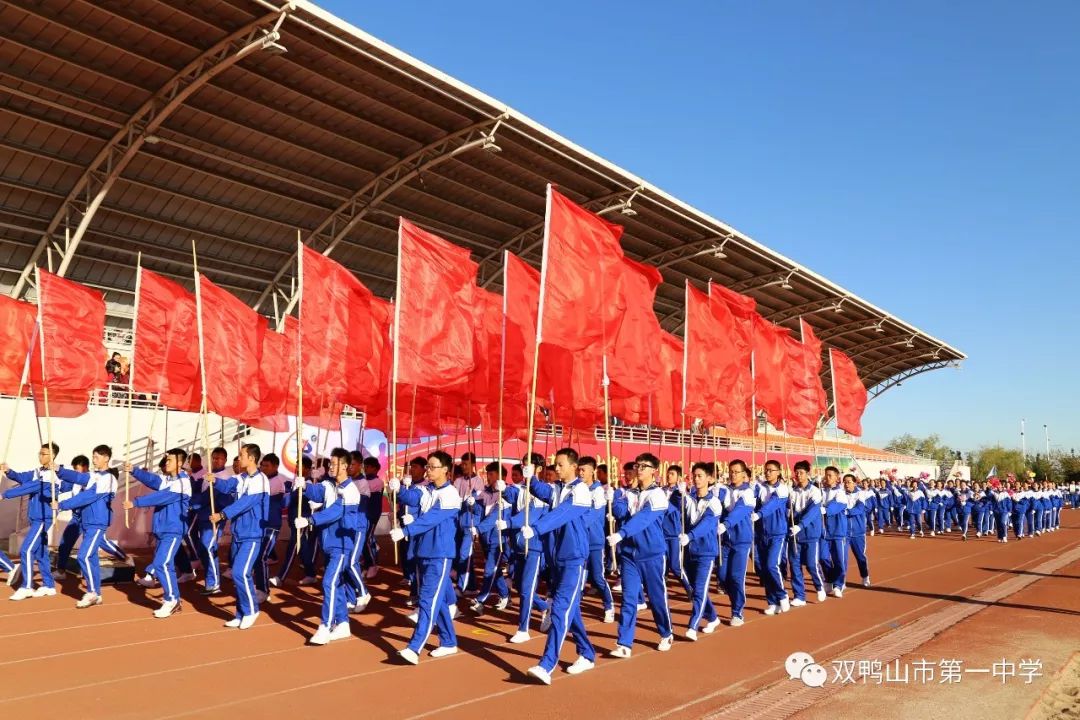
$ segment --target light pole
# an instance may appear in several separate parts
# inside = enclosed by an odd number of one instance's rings
[[[1021,419],[1020,427],[1021,426],[1020,432],[1022,447],[1022,456],[1026,465],[1026,448],[1025,425],[1025,420]]]
[[[1050,445],[1049,441],[1048,428],[1047,424],[1044,424],[1044,430],[1046,450],[1047,468],[1047,478],[1048,482],[1050,479],[1052,464],[1051,466],[1050,451]]]

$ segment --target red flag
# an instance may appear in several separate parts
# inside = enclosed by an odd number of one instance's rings
[[[106,353],[103,342],[104,332],[105,304],[102,294],[43,270],[39,270],[38,301],[41,323],[38,341],[44,343],[44,368],[42,367],[40,350],[33,351],[31,375],[35,395],[40,411],[44,413],[43,390],[47,386],[49,397],[49,412],[55,417],[77,417],[85,413],[90,393],[101,381]]]
[[[205,372],[209,410],[219,415],[236,419],[255,418],[260,416],[260,366],[267,321],[251,308],[235,297],[216,286],[200,273],[198,279],[200,296]]]
[[[542,277],[543,297],[540,335],[543,342],[573,351],[583,350],[601,343],[613,344],[621,315],[612,298],[615,294],[623,253],[620,243],[622,228],[576,205],[549,185],[548,190]]]
[[[656,354],[656,345],[661,329],[654,310],[656,289],[662,281],[661,273],[655,268],[624,257],[620,265],[617,280],[618,305],[622,308],[622,317],[608,360],[608,376],[617,387],[612,393],[618,395],[648,396],[656,390],[660,380],[660,374]]]
[[[787,359],[787,346],[785,338],[790,338],[788,331],[767,321],[756,313],[753,317],[753,351],[755,402],[758,410],[764,410],[770,422],[775,425],[781,422],[785,417],[789,381],[785,369],[785,363]]]
[[[511,253],[507,252],[504,258],[504,290],[506,310],[506,336],[505,389],[508,397],[527,396],[531,389],[539,296],[540,273]]]
[[[290,384],[295,386],[296,349],[295,345],[290,345],[288,336],[267,329],[263,334],[259,368],[259,381],[257,391],[258,414],[253,417],[241,418],[242,421],[255,427],[274,432],[287,432],[289,427],[288,416],[296,413],[295,403],[290,411],[288,405]]]
[[[751,322],[756,312],[756,301],[749,297],[736,292],[719,284],[714,283],[710,283],[709,291],[710,296],[714,296],[724,301],[733,314],[741,321]]]
[[[735,433],[751,433],[753,428],[753,403],[754,383],[752,365],[753,339],[753,317],[757,315],[753,300],[710,282],[709,295],[715,317],[724,318],[718,331],[723,345],[729,348],[730,356],[722,367],[720,379],[720,395],[718,405],[721,409],[723,419],[704,417]]]
[[[685,337],[685,373],[687,422],[693,417],[700,417],[708,423],[722,425],[735,432],[747,432],[750,428],[750,338],[746,336],[745,327],[739,323],[726,302],[720,298],[702,293],[687,282]]]
[[[812,329],[804,321],[800,321],[804,341],[800,342],[789,336],[784,337],[788,357],[786,365],[786,371],[789,383],[784,424],[787,432],[798,437],[812,437],[817,428],[818,422],[825,409],[824,394],[819,375],[821,364],[820,343],[813,335]]]
[[[36,307],[32,304],[15,300],[7,296],[0,296],[0,330],[5,340],[0,346],[0,394],[17,395],[22,384],[24,369],[34,336],[36,317]]]
[[[196,411],[200,409],[202,392],[197,338],[192,337],[191,330],[196,327],[196,301],[194,295],[178,284],[144,268],[140,268],[131,377],[133,388],[136,392],[157,392],[161,405],[181,411]]]
[[[284,326],[284,343],[287,348],[285,373],[288,395],[286,409],[286,415],[295,415],[298,410],[297,380],[297,348],[299,340],[299,320],[293,316],[286,316]],[[305,390],[302,410],[304,423],[333,431],[340,431],[341,404],[328,400],[319,393],[310,393]],[[304,352],[305,358],[312,352]]]
[[[401,217],[399,224],[397,307],[399,326],[395,331],[398,344],[398,382],[436,389],[453,387],[463,382],[476,367],[472,306],[476,289],[477,264],[471,260],[469,251],[422,230]]]
[[[834,405],[837,427],[855,436],[862,436],[861,419],[867,403],[867,391],[852,360],[842,352],[830,348],[829,353],[833,387]]]
[[[321,398],[320,404],[328,406],[343,402],[359,407],[371,398],[372,387],[363,374],[373,350],[368,342],[352,342],[349,335],[370,322],[372,294],[346,267],[305,246],[301,246],[302,294],[300,313],[300,341],[303,348],[312,351],[304,353],[303,376],[305,395]]]

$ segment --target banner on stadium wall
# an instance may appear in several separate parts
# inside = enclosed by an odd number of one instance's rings
[[[960,480],[970,482],[971,480],[971,467],[955,461],[947,476],[941,479],[946,480]]]
[[[366,456],[376,456],[385,469],[388,463],[386,435],[381,431],[368,428],[363,428],[363,438],[360,437],[362,423],[356,419],[342,418],[340,431],[328,431],[305,423],[302,432],[302,453],[315,458],[325,458],[335,447],[341,447],[349,451],[362,450]],[[297,446],[295,417],[289,417],[289,431],[284,433],[274,433],[256,430],[256,434],[272,436],[269,444],[273,447],[281,460],[280,472],[284,475],[294,477],[297,469]]]
[[[932,464],[900,463],[889,461],[855,460],[856,471],[860,478],[878,479],[882,471],[902,480],[909,477],[918,479],[924,472],[928,474],[930,480],[938,480],[939,467]]]

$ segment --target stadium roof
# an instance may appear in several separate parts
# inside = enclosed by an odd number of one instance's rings
[[[271,317],[289,307],[297,235],[350,268],[379,296],[393,295],[397,220],[399,214],[473,251],[485,286],[499,289],[503,249],[539,265],[546,184],[553,181],[569,197],[625,226],[623,245],[629,255],[660,267],[665,281],[657,292],[656,311],[666,330],[681,330],[684,278],[702,285],[708,278],[754,297],[765,317],[792,328],[805,315],[825,342],[851,355],[873,395],[912,375],[957,363],[966,355],[643,180],[576,145],[503,104],[394,49],[310,3],[260,0],[110,1],[71,0],[41,3],[22,0],[0,4],[0,280],[2,291],[32,299],[32,267],[50,265],[71,279],[104,290],[113,326],[130,324],[137,254],[148,268],[191,285],[191,242],[195,239],[205,275]]]

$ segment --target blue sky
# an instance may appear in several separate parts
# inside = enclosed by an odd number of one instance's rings
[[[1025,3],[996,0],[943,2],[796,1],[461,3],[412,2],[363,3],[324,0],[320,4],[377,37],[518,109],[554,130],[695,205],[970,355],[961,370],[940,370],[910,380],[871,403],[864,418],[865,440],[878,446],[901,432],[936,433],[960,449],[995,443],[1019,446],[1019,419],[1027,418],[1029,447],[1043,448],[1043,423],[1049,425],[1052,447],[1080,450],[1080,385],[1073,380],[1080,343],[1077,336],[1080,208],[1080,3],[1062,0]]]

